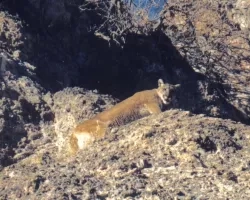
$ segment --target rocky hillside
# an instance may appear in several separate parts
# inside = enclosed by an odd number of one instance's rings
[[[85,11],[78,8],[87,1],[81,0],[72,1],[60,0],[54,1],[10,0],[0,2],[0,200],[21,199],[163,199],[250,199],[249,181],[250,171],[250,90],[249,86],[250,76],[250,32],[249,15],[250,3],[242,0],[218,1],[168,1],[157,22],[146,21],[143,28],[137,30],[135,26],[130,30],[112,39],[110,23],[102,29],[102,38],[94,32],[94,28],[102,25],[104,18],[98,14],[100,7],[90,3]],[[78,123],[90,118],[136,92],[155,87],[159,77],[169,83],[182,85],[177,91],[171,105],[161,114],[150,116],[121,127],[112,129],[104,138],[73,157],[68,155],[68,137],[72,128]]]
[[[204,75],[215,82],[220,83],[227,101],[243,113],[249,123],[250,110],[249,103],[250,87],[249,83],[250,79],[250,59],[249,61],[250,51],[249,35],[250,27],[249,17],[250,2],[245,0],[225,1],[195,1],[191,2],[185,1],[172,1],[170,0],[162,16],[162,28],[165,34],[170,38],[178,53],[187,60],[189,65],[196,71]]]
[[[156,116],[151,116],[114,130],[102,140],[97,142],[87,150],[82,152],[76,157],[63,162],[57,159],[58,152],[53,143],[48,143],[42,146],[27,158],[4,169],[1,174],[1,188],[0,192],[3,199],[106,199],[214,199],[249,199],[249,182],[250,168],[249,164],[250,134],[249,126],[238,124],[232,121],[206,117],[202,115],[192,115],[191,113],[178,110],[170,110]]]

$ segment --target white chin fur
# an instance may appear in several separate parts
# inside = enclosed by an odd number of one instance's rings
[[[167,104],[166,100],[164,99],[162,94],[161,94],[157,91],[158,96],[159,96],[163,103],[163,104]]]

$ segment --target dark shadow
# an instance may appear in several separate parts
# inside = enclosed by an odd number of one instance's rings
[[[14,153],[13,149],[3,149],[1,146],[0,148],[0,171],[5,167],[9,165],[13,164],[13,159],[12,159],[14,155]]]
[[[0,172],[2,168],[14,163],[16,161],[12,158],[15,156],[15,152],[14,149],[17,148],[18,144],[21,140],[22,138],[27,137],[27,133],[26,130],[24,130],[23,126],[19,125],[17,131],[17,126],[8,126],[8,124],[2,129],[0,137]]]

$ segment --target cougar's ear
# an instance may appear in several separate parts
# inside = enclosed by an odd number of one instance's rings
[[[159,79],[158,82],[158,87],[163,87],[164,85],[164,83],[162,79]]]

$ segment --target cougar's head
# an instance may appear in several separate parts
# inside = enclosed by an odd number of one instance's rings
[[[174,85],[173,85],[166,83],[165,85],[162,79],[159,79],[158,82],[157,94],[158,94],[164,104],[166,104],[170,103],[173,95],[173,91],[174,92],[176,88],[180,87],[180,84]]]

